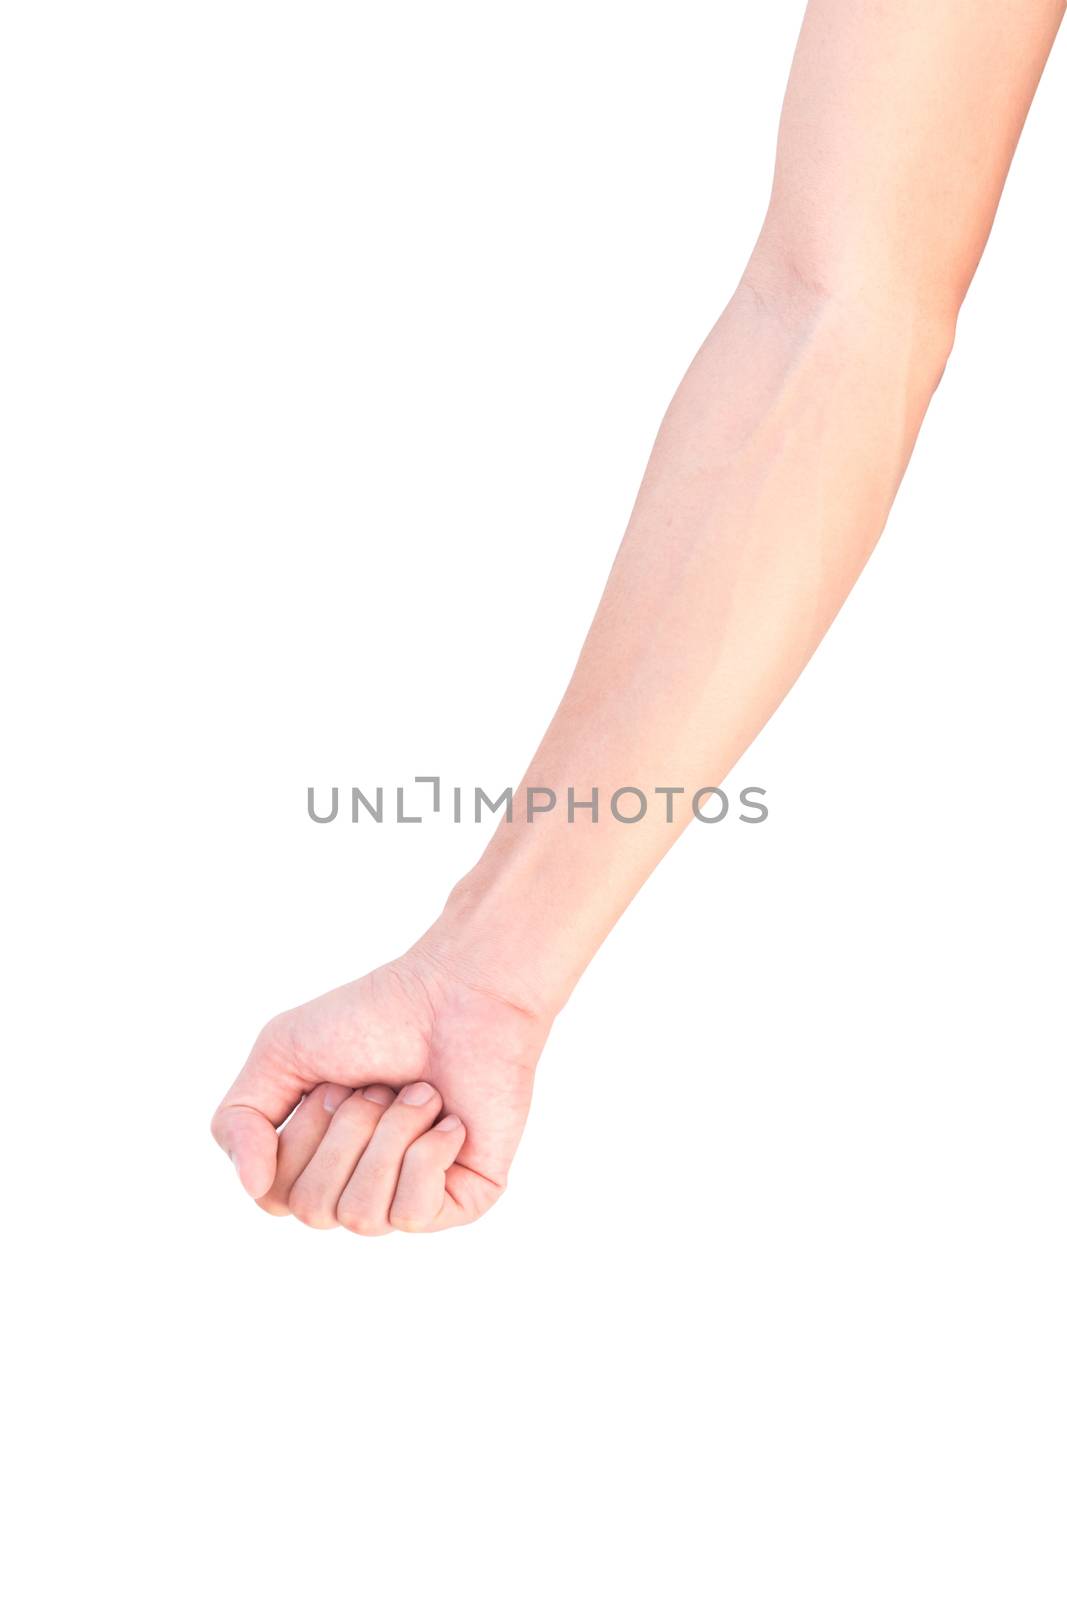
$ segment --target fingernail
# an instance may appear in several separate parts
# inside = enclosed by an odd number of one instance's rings
[[[440,1121],[437,1125],[437,1131],[451,1132],[460,1127],[460,1120],[455,1114],[449,1114]]]
[[[421,1106],[426,1104],[432,1097],[435,1092],[431,1084],[424,1082],[409,1085],[402,1090],[399,1097],[402,1103],[414,1106]]]
[[[323,1095],[323,1108],[328,1113],[333,1113],[349,1093],[348,1089],[332,1084]]]
[[[382,1085],[371,1085],[362,1090],[363,1097],[376,1104],[383,1105],[389,1104],[393,1097],[392,1091]]]

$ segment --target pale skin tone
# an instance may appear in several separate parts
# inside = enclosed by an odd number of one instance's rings
[[[215,1116],[212,1128],[250,1195],[268,1212],[367,1235],[440,1229],[476,1219],[500,1196],[525,1123],[537,1062],[555,1017],[615,921],[692,816],[688,804],[635,827],[558,808],[526,823],[524,786],[607,796],[621,786],[698,788],[720,783],[789,690],[839,609],[875,546],[953,341],[957,314],[987,238],[1014,148],[1065,6],[1059,0],[811,0],[788,83],[770,210],[737,292],[693,361],[664,419],[624,539],[567,692],[516,794],[515,821],[501,825],[475,869],[457,885],[437,922],[398,960],[269,1022]]]

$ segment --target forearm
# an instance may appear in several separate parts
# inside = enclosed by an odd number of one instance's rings
[[[863,314],[797,286],[766,296],[743,284],[692,364],[664,420],[624,539],[569,689],[516,795],[513,822],[502,824],[476,868],[458,887],[434,935],[471,974],[528,984],[530,1003],[556,1010],[620,913],[692,816],[691,796],[702,787],[720,782],[787,692],[843,601],[878,538],[947,350],[947,330],[939,340],[892,315]],[[651,802],[644,820],[627,826],[611,815],[609,797],[623,786],[640,790]],[[525,787],[543,787],[558,796],[554,809],[527,821]],[[599,813],[566,804],[570,789],[580,802],[598,794]],[[686,791],[672,801],[654,791],[673,787]]]
[[[528,822],[520,790],[514,820],[501,826],[477,867],[455,890],[430,942],[474,979],[508,986],[535,1009],[556,1010],[613,923],[693,813],[685,803],[629,827],[606,813],[607,799],[618,787],[695,789],[719,783],[785,695],[842,604],[879,535],[952,341],[957,312],[985,242],[1019,132],[1062,11],[1061,0],[901,0],[890,6],[811,0],[791,73],[769,214],[741,286],[684,378],[661,428],[631,520],[569,689],[525,777],[561,797],[553,811]],[[602,815],[566,809],[567,791],[586,801],[597,789]]]

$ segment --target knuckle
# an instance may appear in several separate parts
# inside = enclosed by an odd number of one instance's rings
[[[398,1195],[391,1207],[389,1213],[390,1224],[397,1230],[412,1233],[424,1231],[432,1219],[426,1216],[424,1207],[419,1207],[413,1196]]]
[[[419,1177],[440,1164],[430,1143],[424,1137],[413,1142],[404,1154],[402,1168],[405,1174],[414,1174]]]
[[[390,1223],[395,1230],[410,1233],[419,1233],[424,1231],[428,1225],[424,1218],[394,1211],[390,1215]]]
[[[326,1214],[320,1200],[302,1188],[298,1183],[290,1194],[288,1210],[302,1223],[310,1228],[327,1228],[334,1226],[334,1219]]]
[[[395,1170],[387,1158],[380,1153],[369,1151],[361,1158],[358,1167],[358,1191],[351,1203],[358,1210],[367,1210],[361,1195],[385,1189],[388,1183],[390,1194],[394,1185],[389,1183],[390,1177]]]
[[[332,1114],[334,1123],[344,1127],[366,1120],[367,1113],[366,1109],[367,1103],[357,1094],[353,1093],[344,1098]]]
[[[314,1230],[323,1231],[332,1229],[336,1227],[336,1219],[332,1216],[325,1212],[318,1211],[299,1218],[306,1226]]]
[[[390,1231],[389,1222],[384,1222],[379,1216],[374,1216],[357,1206],[341,1206],[338,1210],[338,1220],[346,1230],[364,1237],[372,1237],[381,1235]]]
[[[443,1103],[439,1092],[435,1090],[430,1097],[420,1104],[411,1104],[398,1097],[389,1109],[390,1113],[395,1114],[395,1119],[408,1125],[412,1122],[420,1122],[436,1117]]]

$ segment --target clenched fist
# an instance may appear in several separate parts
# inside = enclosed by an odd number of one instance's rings
[[[417,948],[402,958],[272,1020],[260,1033],[250,1057],[213,1118],[212,1133],[233,1160],[245,1189],[268,1213],[292,1215],[313,1228],[342,1226],[362,1235],[436,1230],[473,1221],[500,1197],[526,1119],[536,1065],[552,1022],[456,976]]]

